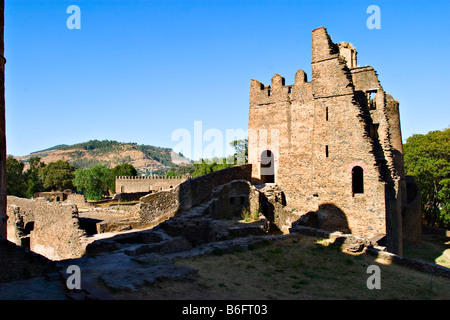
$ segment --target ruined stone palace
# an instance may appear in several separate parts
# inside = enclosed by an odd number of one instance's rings
[[[349,43],[334,44],[324,27],[312,31],[312,76],[310,82],[302,69],[296,72],[294,85],[286,85],[283,77],[277,74],[273,77],[270,86],[251,79],[250,88],[248,154],[249,163],[228,168],[195,178],[121,177],[116,178],[116,194],[144,193],[132,207],[116,207],[116,212],[86,209],[78,210],[87,204],[73,195],[51,203],[43,198],[31,199],[8,197],[7,216],[2,230],[9,241],[53,260],[69,259],[126,249],[130,257],[144,253],[182,251],[213,242],[272,233],[320,229],[365,238],[364,242],[384,246],[391,252],[402,255],[403,244],[418,244],[421,240],[420,192],[412,177],[405,176],[399,110],[399,103],[383,89],[373,67],[358,67],[356,49]],[[258,215],[256,226],[229,223],[234,219],[240,220],[243,209]],[[121,237],[95,236],[100,233],[119,232],[128,231]],[[130,231],[147,228],[144,234]]]
[[[283,76],[274,74],[270,86],[251,79],[250,93],[248,159],[252,165],[252,178],[255,183],[274,183],[284,192],[286,205],[304,213],[310,212],[309,223],[318,228],[335,229],[372,238],[385,236],[389,248],[394,252],[401,252],[403,240],[413,244],[420,241],[421,229],[420,196],[416,185],[411,177],[405,177],[399,110],[399,102],[383,89],[374,68],[367,66],[361,67],[357,65],[357,52],[351,43],[333,43],[325,28],[321,27],[312,31],[312,77],[309,82],[303,69],[296,72],[294,85],[286,85]]]

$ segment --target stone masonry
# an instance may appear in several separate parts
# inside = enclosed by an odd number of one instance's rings
[[[84,253],[85,249],[80,240],[85,236],[85,232],[79,227],[78,210],[76,205],[64,203],[50,203],[45,198],[31,199],[25,199],[12,196],[8,196],[7,201],[8,224],[7,239],[12,242],[52,260],[60,260],[81,257]]]
[[[164,190],[172,188],[181,183],[187,180],[187,176],[179,177],[167,177],[156,176],[148,177],[118,176],[115,181],[116,185],[115,193],[117,194],[126,193],[151,192]]]
[[[325,28],[321,27],[312,31],[312,80],[308,81],[306,73],[301,69],[296,72],[294,85],[285,85],[285,78],[275,73],[269,86],[252,79],[250,87],[249,130],[249,163],[253,164],[252,175],[253,183],[275,183],[284,191],[287,205],[303,213],[315,213],[315,226],[321,228],[332,221],[339,221],[339,227],[354,234],[372,238],[386,236],[387,246],[392,252],[401,253],[403,238],[420,242],[420,236],[407,235],[408,231],[418,233],[421,227],[407,221],[417,221],[421,210],[416,204],[413,211],[408,204],[415,202],[406,200],[406,178],[404,174],[403,155],[399,115],[399,104],[380,84],[376,71],[371,66],[357,67],[357,50],[349,43],[334,44]],[[409,228],[402,231],[402,226],[406,221]],[[298,215],[293,215],[291,219],[298,219]]]

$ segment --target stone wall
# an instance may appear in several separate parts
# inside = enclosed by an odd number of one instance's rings
[[[146,177],[135,176],[137,177],[129,176],[120,176],[116,177],[115,184],[115,194],[124,193],[131,193],[142,192],[157,191],[164,190],[172,188],[188,179],[186,176],[180,177],[162,177],[158,176]]]
[[[14,243],[25,247],[52,260],[60,260],[79,257],[84,254],[84,248],[80,241],[81,237],[85,236],[85,232],[79,228],[78,211],[75,205],[60,203],[50,203],[46,200],[42,198],[34,199],[25,199],[12,196],[8,196],[7,202],[8,226],[8,240]]]
[[[234,180],[229,183],[223,184],[213,189],[211,193],[211,197],[214,201],[214,207],[212,211],[213,218],[220,219],[226,219],[232,217],[241,216],[243,209],[247,208],[251,214],[256,211],[260,211],[260,192],[247,180]]]
[[[66,199],[65,202],[69,204],[73,204],[77,206],[78,207],[84,207],[89,206],[89,203],[87,203],[85,196],[81,194],[71,193],[73,194],[68,194]]]
[[[51,261],[40,255],[30,251],[5,239],[0,239],[0,283],[28,279],[34,277],[43,276],[48,273],[57,271],[56,264],[55,262]]]
[[[211,199],[211,191],[219,186],[229,183],[234,180],[244,180],[249,181],[251,174],[251,165],[247,164],[232,167],[221,170],[202,176],[190,179],[178,185],[170,190],[162,191],[142,197],[140,200],[140,217],[143,224],[155,224],[171,217],[180,211],[187,210]]]

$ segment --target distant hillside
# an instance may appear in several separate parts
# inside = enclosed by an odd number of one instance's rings
[[[28,155],[14,158],[25,163],[25,170],[28,166],[28,160],[32,157],[40,157],[43,162],[48,163],[63,160],[68,162],[79,168],[88,168],[98,164],[102,164],[111,168],[119,164],[127,163],[131,164],[137,169],[143,172],[147,170],[155,170],[170,166],[183,164],[190,165],[190,160],[179,155],[174,152],[169,148],[164,148],[147,145],[138,145],[135,143],[123,143],[115,141],[105,140],[89,140],[91,141],[70,145],[59,145],[43,150],[34,152]]]

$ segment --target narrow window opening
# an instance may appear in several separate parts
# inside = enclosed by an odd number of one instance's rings
[[[358,194],[363,194],[364,192],[363,170],[360,166],[359,166],[355,166],[352,171],[352,189],[353,195]]]
[[[268,89],[268,96],[271,96],[271,91],[272,90]]]
[[[370,109],[375,110],[376,108],[376,96],[377,92],[375,91],[368,91],[367,93],[367,97],[369,108]]]
[[[292,87],[288,87],[288,93],[291,93],[292,91]]]
[[[370,137],[374,139],[378,139],[378,132],[379,124],[371,124],[370,129]]]
[[[329,110],[327,106],[326,108],[326,121],[330,120],[329,119]]]
[[[329,156],[329,149],[327,144],[325,147],[325,152],[327,159]]]

